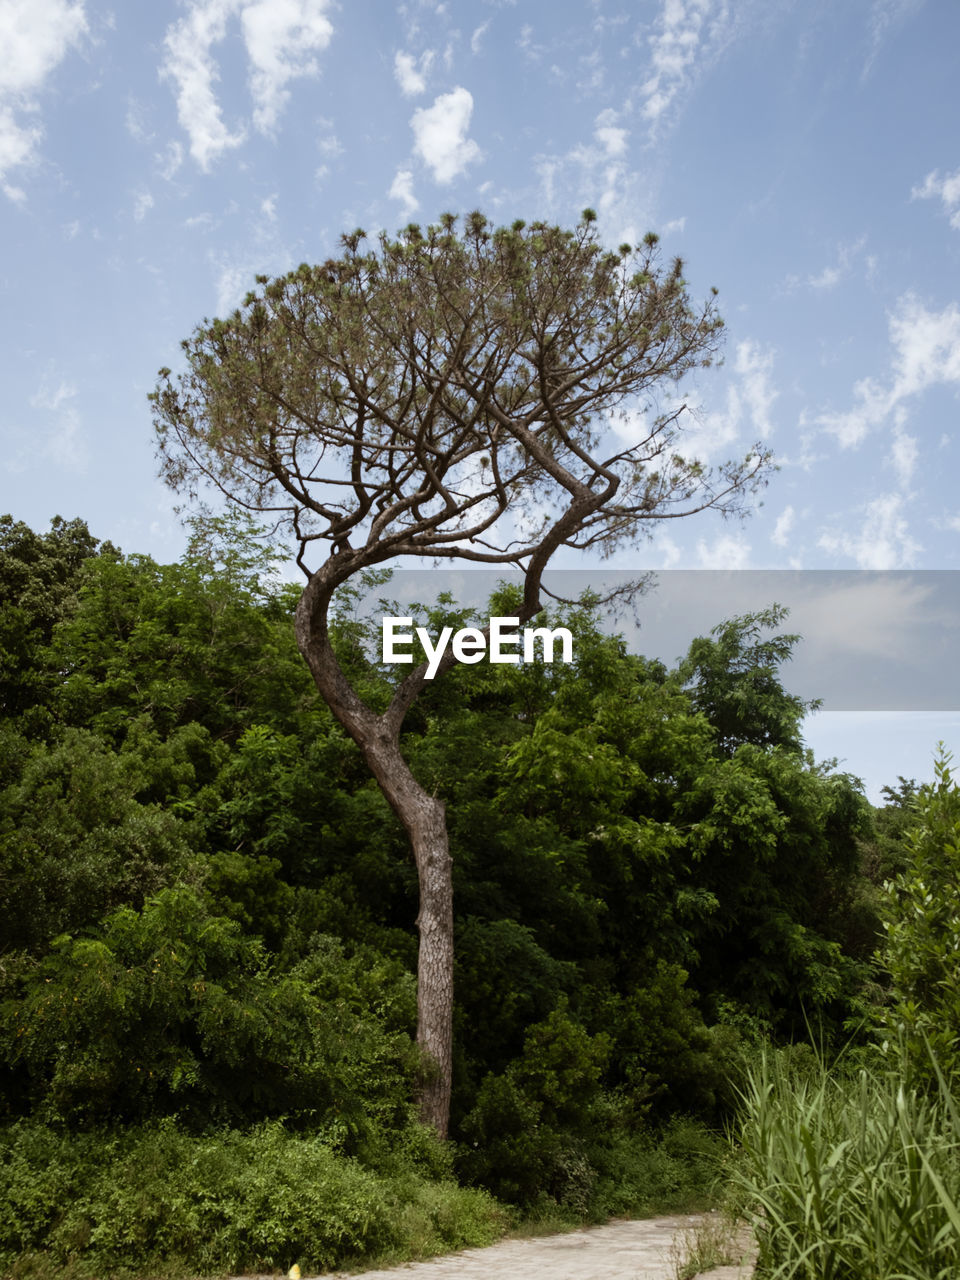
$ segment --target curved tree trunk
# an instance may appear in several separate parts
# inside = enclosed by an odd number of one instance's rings
[[[453,1005],[453,882],[444,803],[426,792],[414,778],[396,743],[366,742],[354,735],[383,793],[407,832],[415,859],[419,879],[417,1014],[417,1042],[428,1058],[420,1094],[420,1113],[422,1121],[434,1128],[441,1138],[447,1137],[451,1093]]]
[[[409,837],[419,878],[417,1017],[417,1042],[427,1058],[420,1093],[420,1118],[443,1138],[447,1137],[451,1089],[453,1005],[453,898],[452,869],[444,802],[426,792],[413,775],[398,746],[403,713],[378,716],[362,702],[347,682],[333,652],[327,631],[326,612],[331,590],[318,574],[305,592],[296,616],[297,641],[319,691],[336,718],[357,744],[384,795]]]

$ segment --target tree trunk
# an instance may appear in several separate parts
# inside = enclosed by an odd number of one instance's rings
[[[426,1055],[427,1063],[420,1094],[421,1121],[433,1127],[441,1138],[446,1138],[448,1130],[452,1071],[453,981],[453,897],[452,868],[444,803],[425,791],[412,774],[396,743],[379,734],[371,740],[362,733],[354,736],[383,793],[406,830],[414,856],[419,881],[417,1015],[417,1042]]]
[[[448,1132],[452,1068],[453,984],[453,902],[452,865],[443,802],[426,792],[411,772],[398,746],[402,715],[377,716],[359,698],[346,681],[330,645],[325,617],[330,592],[320,596],[321,574],[308,586],[297,610],[297,640],[319,690],[333,714],[357,744],[384,795],[409,837],[419,879],[417,1015],[417,1042],[427,1059],[420,1091],[420,1117],[444,1139]]]
[[[417,1041],[428,1058],[428,1069],[421,1086],[420,1113],[422,1121],[435,1129],[441,1138],[446,1138],[449,1119],[452,1067],[453,985],[453,899],[452,868],[443,803],[422,793],[429,806],[409,823],[405,822],[415,857],[419,880],[417,1016]]]

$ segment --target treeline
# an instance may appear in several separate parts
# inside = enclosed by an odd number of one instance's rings
[[[215,546],[197,536],[183,560],[166,566],[95,540],[81,521],[57,521],[42,535],[4,516],[0,521],[0,1066],[3,1119],[0,1259],[22,1276],[68,1264],[101,1276],[181,1259],[185,1267],[336,1265],[355,1255],[425,1250],[490,1238],[504,1220],[499,1204],[598,1215],[678,1202],[704,1179],[709,1127],[729,1115],[745,1060],[764,1035],[788,1042],[815,1026],[828,1043],[857,1033],[881,981],[874,966],[883,881],[902,867],[909,785],[875,814],[851,778],[815,761],[802,745],[803,702],[785,691],[780,673],[793,645],[779,608],[724,622],[674,669],[628,653],[586,603],[561,615],[574,634],[574,664],[460,667],[426,690],[405,723],[404,749],[419,780],[446,799],[456,879],[456,1036],[452,1142],[442,1148],[414,1120],[417,880],[405,837],[354,748],[319,701],[292,637],[297,589],[271,574],[271,559],[237,523],[222,522]],[[343,598],[336,626],[337,653],[371,705],[386,699],[390,674],[375,663],[357,595]],[[451,599],[423,610],[429,629],[471,622]],[[503,587],[488,612],[510,615],[512,596]],[[136,1168],[130,1204],[114,1186]]]

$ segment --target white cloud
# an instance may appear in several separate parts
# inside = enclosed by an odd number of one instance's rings
[[[83,0],[1,0],[0,6],[0,92],[0,185],[10,199],[18,200],[24,197],[22,190],[5,181],[9,171],[32,162],[44,129],[37,123],[21,121],[19,114],[34,115],[38,109],[37,96],[49,76],[63,60],[71,47],[77,45],[87,29]]]
[[[148,142],[155,136],[147,127],[145,121],[146,113],[142,105],[132,98],[128,101],[128,107],[124,122],[128,134],[137,142]]]
[[[950,225],[960,231],[960,168],[955,172],[941,177],[938,170],[928,174],[922,186],[913,188],[911,195],[913,199],[928,198],[939,198],[942,202],[945,211],[949,217]]]
[[[133,214],[134,220],[139,223],[143,220],[149,210],[153,207],[155,202],[152,194],[148,191],[142,191],[137,196],[135,200]]]
[[[343,152],[343,147],[333,129],[333,122],[326,118],[320,118],[317,123],[319,127],[325,131],[322,136],[318,138],[317,147],[321,154],[330,158],[335,157]]]
[[[642,116],[655,128],[683,90],[690,86],[703,62],[716,55],[726,42],[730,31],[730,12],[727,0],[663,0],[655,31],[647,40],[650,51],[650,73],[640,87]]]
[[[678,441],[678,451],[686,458],[712,464],[728,457],[731,447],[741,440],[746,428],[750,443],[770,436],[774,430],[770,414],[778,393],[771,383],[774,356],[771,351],[763,351],[757,342],[745,340],[737,345],[734,367],[735,379],[728,385],[723,408],[697,414],[695,426],[686,426]]]
[[[628,130],[616,126],[617,114],[613,109],[606,109],[596,117],[594,135],[596,139],[604,149],[605,153],[608,157],[615,157],[624,154],[627,148]]]
[[[902,494],[883,494],[861,508],[863,519],[859,529],[853,533],[828,531],[821,535],[817,544],[826,551],[853,559],[859,569],[882,570],[913,567],[917,555],[923,548],[910,535],[908,524],[903,514],[904,500]]]
[[[419,58],[419,69],[416,61],[410,54],[400,51],[395,54],[394,71],[395,78],[404,96],[416,96],[426,91],[426,77],[435,55],[433,50],[428,50]]]
[[[697,554],[702,568],[713,570],[737,570],[746,568],[749,561],[750,547],[743,535],[722,535],[708,542],[700,538],[697,543]]]
[[[178,117],[190,140],[190,153],[201,169],[206,170],[226,150],[241,145],[246,137],[242,129],[232,133],[225,126],[213,87],[220,75],[210,53],[212,46],[225,38],[228,19],[237,8],[237,0],[199,0],[185,17],[169,29],[165,38],[166,57],[161,68],[161,77],[175,81]]]
[[[926,0],[873,0],[869,20],[869,30],[870,46],[860,79],[866,79],[883,44],[907,18],[923,6]]]
[[[278,195],[273,193],[261,202],[261,212],[268,221],[275,222],[277,218],[276,207],[277,207]]]
[[[165,181],[170,181],[182,165],[183,159],[183,149],[181,144],[174,140],[168,143],[164,153],[158,153],[154,158],[160,175]]]
[[[872,378],[861,379],[854,386],[855,405],[845,412],[821,414],[817,419],[818,425],[835,436],[842,447],[858,446],[872,429],[880,425],[906,401],[937,385],[960,385],[960,307],[954,302],[938,312],[927,308],[915,295],[907,294],[900,298],[889,318],[889,333],[893,351],[892,361],[893,379],[887,386]]]
[[[900,485],[905,488],[909,483],[915,470],[918,455],[917,438],[904,431],[903,422],[905,415],[901,412],[900,419],[895,426],[889,461],[896,471]]]
[[[781,547],[786,547],[789,536],[795,526],[795,512],[792,505],[788,505],[778,517],[772,537],[772,542]]]
[[[414,150],[430,168],[436,181],[442,184],[449,183],[480,157],[480,150],[476,143],[467,137],[473,106],[473,98],[467,89],[458,86],[451,92],[437,97],[432,107],[415,110],[410,122],[415,136]]]
[[[419,203],[413,191],[413,174],[411,170],[402,169],[397,171],[389,191],[389,197],[403,202],[403,216],[410,216],[418,207]]]
[[[258,0],[242,7],[242,26],[245,44],[251,65],[250,85],[255,104],[253,122],[259,132],[269,134],[274,131],[280,114],[289,99],[288,82],[295,78],[318,75],[318,67],[311,55],[326,48],[333,36],[333,27],[325,13],[329,0]]]
[[[866,244],[866,236],[861,236],[857,241],[847,244],[842,244],[838,247],[836,263],[825,267],[819,274],[807,277],[805,282],[807,286],[815,290],[829,291],[850,273],[853,263]]]
[[[663,226],[661,234],[666,235],[678,231],[682,233],[685,229],[686,217],[685,215],[669,221]]]
[[[481,50],[483,38],[489,28],[491,20],[489,19],[476,28],[471,35],[470,44],[472,54],[478,54]]]
[[[174,81],[179,121],[189,137],[191,156],[204,171],[225,151],[242,145],[247,134],[242,126],[231,132],[224,123],[214,87],[220,71],[211,53],[214,46],[224,40],[230,20],[239,17],[250,68],[249,81],[253,104],[253,124],[260,133],[271,135],[289,98],[288,82],[297,77],[318,75],[318,64],[310,55],[327,47],[334,29],[325,14],[329,0],[256,0],[252,4],[239,0],[193,0],[187,14],[167,30],[161,77]]]
[[[662,569],[666,570],[674,567],[681,559],[681,550],[675,541],[667,533],[662,533],[655,539],[655,549],[663,554]]]

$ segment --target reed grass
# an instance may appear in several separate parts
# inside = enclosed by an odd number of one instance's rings
[[[753,1218],[759,1246],[757,1276],[770,1280],[952,1280],[960,1277],[960,1129],[956,1097],[934,1061],[935,1091],[911,1087],[899,1066],[829,1067],[819,1057],[804,1071],[769,1049],[747,1073],[738,1138],[742,1153],[734,1177]]]

